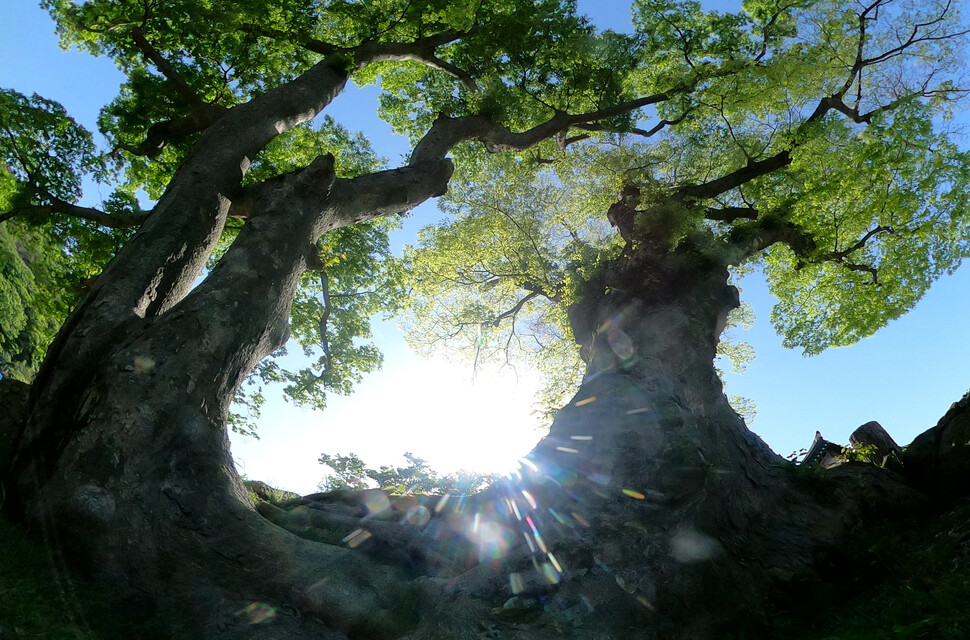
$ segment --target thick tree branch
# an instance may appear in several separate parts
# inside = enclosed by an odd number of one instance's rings
[[[135,236],[125,244],[104,271],[80,306],[74,311],[50,349],[37,381],[51,388],[55,398],[60,388],[59,373],[99,360],[129,323],[162,314],[186,297],[221,234],[229,208],[229,195],[237,191],[251,159],[270,141],[285,130],[314,118],[343,88],[348,77],[345,66],[326,58],[289,82],[261,93],[247,102],[231,108],[197,139],[153,211]]]
[[[16,208],[0,214],[0,223],[18,216],[61,214],[94,222],[104,227],[117,229],[139,227],[148,217],[151,212],[143,212],[127,215],[114,215],[92,208],[75,205],[59,199],[52,199],[51,204],[30,206]]]
[[[750,161],[742,167],[719,178],[699,185],[688,185],[677,190],[672,196],[675,201],[683,201],[689,199],[696,199],[700,200],[713,198],[753,180],[788,166],[791,162],[790,150],[785,150],[763,160]]]
[[[679,188],[672,196],[675,201],[682,201],[689,199],[709,199],[725,193],[750,181],[788,166],[792,160],[791,152],[798,147],[799,143],[795,142],[785,149],[767,158],[759,160],[750,160],[742,167],[721,177],[699,185],[689,185]],[[798,133],[819,120],[826,114],[834,110],[842,113],[858,124],[868,124],[876,114],[894,110],[910,100],[935,94],[936,92],[929,91],[909,94],[876,108],[865,114],[860,115],[857,109],[848,107],[839,96],[826,96],[821,99],[813,112],[797,129],[794,138],[799,139]]]
[[[415,40],[409,43],[401,43],[368,41],[353,47],[342,47],[316,39],[298,39],[291,34],[281,31],[247,24],[242,30],[253,34],[277,40],[293,41],[297,39],[299,45],[308,50],[325,56],[334,55],[351,55],[358,69],[372,63],[395,61],[415,61],[453,76],[470,92],[475,93],[479,92],[480,88],[470,73],[442,59],[435,54],[437,48],[474,34],[475,29],[467,31],[448,31]]]
[[[733,75],[738,72],[738,68],[708,70],[704,68],[689,81],[660,93],[633,99],[608,107],[594,111],[576,114],[557,111],[548,120],[522,132],[512,132],[509,128],[483,116],[468,116],[456,118],[439,117],[431,128],[416,146],[411,156],[411,165],[429,158],[442,158],[456,145],[464,142],[481,141],[489,152],[523,151],[540,142],[553,137],[575,126],[595,123],[632,112],[644,107],[660,103],[692,91],[702,82],[715,78]]]
[[[454,170],[451,160],[443,159],[370,174],[350,179],[337,179],[332,189],[331,195],[337,221],[333,228],[348,225],[383,216],[404,213],[430,198],[443,195]]]
[[[777,243],[785,243],[798,256],[807,256],[816,248],[815,240],[796,225],[786,220],[784,214],[765,214],[761,219],[735,225],[726,236],[725,243],[727,251],[723,261],[729,265],[736,265]]]
[[[670,91],[625,102],[599,111],[571,115],[560,111],[548,120],[522,132],[515,132],[485,116],[467,116],[456,118],[440,117],[416,146],[411,156],[411,165],[426,159],[443,157],[455,146],[463,142],[478,141],[483,143],[489,152],[523,151],[576,125],[606,119],[669,99],[676,93]]]
[[[480,89],[476,82],[468,72],[436,56],[436,49],[473,34],[475,29],[468,31],[449,31],[418,39],[411,43],[367,42],[352,49],[356,66],[360,68],[372,63],[395,61],[415,61],[453,76],[471,93],[478,93]]]
[[[137,145],[130,145],[120,144],[117,148],[139,156],[143,156],[152,159],[157,157],[169,143],[178,141],[196,133],[204,131],[226,112],[226,108],[216,105],[203,104],[199,109],[193,108],[188,116],[155,123],[148,129],[145,139]]]

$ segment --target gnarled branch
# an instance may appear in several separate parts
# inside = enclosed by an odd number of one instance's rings
[[[205,130],[228,110],[218,105],[203,104],[199,109],[193,108],[188,116],[160,122],[154,124],[148,129],[145,139],[137,145],[131,145],[119,144],[117,148],[139,156],[143,156],[152,159],[157,157],[169,143],[174,142]]]

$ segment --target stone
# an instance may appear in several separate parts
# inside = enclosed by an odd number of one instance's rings
[[[914,485],[944,501],[956,499],[970,494],[970,393],[966,393],[959,401],[955,402],[935,426],[921,434],[903,452],[904,474]]]
[[[900,461],[902,454],[902,449],[879,423],[875,421],[870,421],[857,428],[849,437],[849,441],[854,447],[870,449],[865,458],[871,463],[881,467],[893,466],[893,461]]]

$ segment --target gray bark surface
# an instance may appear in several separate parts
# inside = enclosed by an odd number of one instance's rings
[[[667,99],[666,93],[583,116],[560,114],[526,132],[514,133],[481,117],[439,118],[416,148],[407,166],[351,179],[336,179],[330,155],[250,190],[240,187],[250,159],[279,132],[315,117],[344,86],[348,72],[324,60],[293,81],[222,113],[202,134],[145,224],[109,265],[57,337],[32,388],[7,475],[23,516],[58,554],[55,560],[109,587],[125,611],[174,638],[713,638],[739,618],[763,611],[765,602],[821,575],[828,555],[870,514],[907,508],[920,497],[889,471],[844,465],[824,485],[801,476],[749,431],[725,399],[713,366],[717,341],[738,294],[727,282],[727,264],[738,259],[739,247],[720,247],[704,235],[672,243],[670,221],[660,220],[592,280],[581,301],[568,312],[589,367],[587,378],[517,477],[470,498],[372,508],[321,495],[278,508],[263,502],[256,510],[232,463],[224,420],[235,391],[256,363],[286,342],[290,305],[312,244],[331,229],[406,210],[445,191],[454,167],[446,156],[455,144],[478,140],[491,150],[521,150],[578,124]],[[234,202],[248,222],[204,282],[192,287],[222,231]],[[744,240],[756,250],[788,229],[780,226]],[[374,51],[371,57],[420,55],[421,51]]]

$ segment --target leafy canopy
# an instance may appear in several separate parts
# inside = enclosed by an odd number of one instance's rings
[[[599,271],[644,237],[621,237],[607,222],[607,212],[626,186],[639,189],[636,234],[669,217],[675,243],[702,232],[734,267],[762,268],[778,301],[771,317],[786,346],[802,348],[807,355],[856,342],[912,308],[937,277],[956,268],[970,250],[968,203],[970,159],[947,127],[966,94],[963,73],[967,29],[954,3],[877,1],[852,5],[834,1],[746,2],[738,15],[704,11],[698,2],[635,1],[633,36],[604,35],[605,41],[627,38],[630,61],[614,74],[623,90],[641,94],[688,86],[634,120],[579,128],[518,157],[491,157],[468,148],[441,206],[450,218],[421,232],[420,244],[405,253],[415,286],[408,317],[411,341],[429,350],[445,347],[476,360],[533,357],[551,379],[581,370],[565,310],[596,283]],[[721,344],[722,354],[740,363],[750,355],[744,345]],[[415,119],[436,107],[421,103],[411,109]],[[550,398],[564,390],[552,385]],[[734,320],[745,321],[743,307]]]
[[[615,34],[591,41],[592,29],[568,0],[482,2],[478,0],[234,1],[49,0],[43,3],[55,18],[62,43],[112,58],[127,76],[119,94],[102,110],[98,124],[109,145],[103,150],[53,102],[4,93],[17,122],[8,125],[4,149],[12,193],[20,194],[1,215],[51,223],[53,246],[70,261],[68,272],[87,283],[147,217],[202,134],[226,112],[292,81],[322,60],[348,73],[359,85],[379,80],[385,91],[381,113],[396,127],[417,139],[438,115],[484,116],[516,129],[547,119],[550,106],[587,111],[627,97],[618,69],[630,67],[629,38]],[[387,236],[395,222],[380,221],[332,232],[318,244],[314,268],[303,276],[292,310],[291,342],[313,359],[310,367],[278,353],[262,364],[241,391],[230,421],[239,429],[251,431],[251,414],[260,408],[263,383],[283,383],[289,399],[322,408],[329,392],[347,393],[362,374],[380,365],[380,354],[369,343],[369,317],[379,310],[392,313],[404,293],[401,271],[389,256]],[[338,177],[369,175],[384,167],[365,140],[327,117],[301,126],[278,126],[279,136],[248,160],[240,193],[209,266],[214,266],[247,222],[246,194],[288,172],[298,171],[320,155],[333,154]],[[81,178],[88,173],[115,186],[114,194],[97,208],[79,204]],[[31,338],[41,352],[51,332]],[[412,119],[411,106],[437,105]],[[50,325],[62,320],[70,302]]]
[[[239,400],[258,410],[261,383],[281,382],[292,400],[321,407],[328,392],[347,393],[362,374],[379,366],[381,356],[366,341],[373,312],[395,310],[411,286],[414,338],[427,346],[456,340],[476,359],[537,351],[549,355],[542,365],[552,378],[569,381],[580,369],[570,341],[567,309],[646,227],[665,217],[674,243],[700,231],[710,235],[735,264],[760,264],[780,302],[773,317],[787,344],[812,352],[852,342],[911,308],[936,277],[956,267],[967,251],[967,158],[944,129],[961,95],[962,51],[966,32],[954,3],[875,0],[850,6],[838,0],[746,0],[737,15],[709,11],[689,0],[634,0],[634,33],[596,32],[568,0],[369,0],[199,1],[47,0],[64,43],[114,58],[128,79],[98,120],[110,148],[98,151],[88,135],[53,102],[3,91],[2,183],[5,255],[18,256],[3,290],[6,307],[23,304],[31,283],[73,277],[78,291],[152,211],[138,202],[160,198],[192,146],[226,111],[284,85],[323,60],[358,83],[381,82],[381,116],[416,143],[443,121],[491,128],[448,143],[457,168],[445,206],[456,222],[427,230],[404,271],[388,254],[389,220],[348,227],[321,239],[294,302],[290,336],[313,361],[311,367],[277,355],[260,366]],[[384,166],[362,138],[332,120],[320,118],[299,127],[278,123],[275,139],[247,160],[213,264],[247,223],[246,195],[329,152],[340,177],[370,175]],[[638,226],[619,238],[604,217],[624,188],[639,189]],[[115,192],[98,210],[77,204],[84,173],[113,183]],[[4,325],[6,346],[26,335],[36,358],[50,332],[27,331],[26,315]],[[67,297],[44,317],[61,318],[76,298]],[[528,150],[494,157],[461,140],[484,142],[488,151]],[[32,221],[30,229],[11,226],[13,216]],[[35,251],[47,241],[57,250]],[[245,414],[232,418],[244,429]]]

